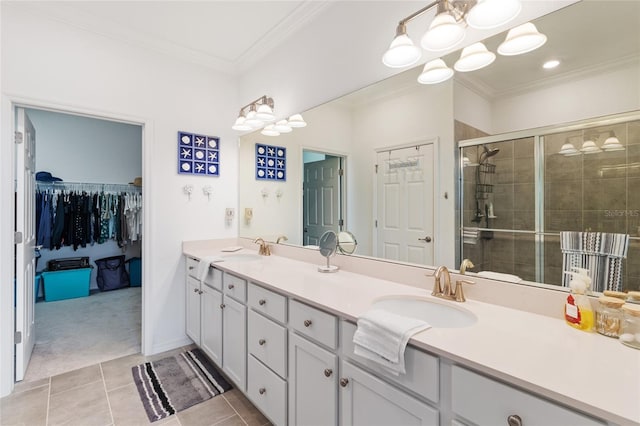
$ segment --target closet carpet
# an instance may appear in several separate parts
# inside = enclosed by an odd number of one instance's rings
[[[112,291],[95,293],[87,297],[50,302],[38,302],[35,306],[35,328],[36,344],[25,377],[25,381],[34,381],[139,352],[141,347],[141,287],[132,287]]]

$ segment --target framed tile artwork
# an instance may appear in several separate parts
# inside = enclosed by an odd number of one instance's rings
[[[265,180],[286,181],[286,148],[262,144],[256,144],[256,180]]]
[[[209,176],[219,176],[220,170],[220,142],[218,137],[200,135],[182,131],[178,131],[178,173],[183,174],[189,174]]]

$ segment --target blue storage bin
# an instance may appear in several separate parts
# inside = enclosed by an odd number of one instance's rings
[[[137,257],[128,259],[126,262],[129,264],[129,270],[130,286],[142,286],[141,267],[141,259]]]
[[[34,285],[34,299],[36,302],[39,294],[40,285],[42,277],[42,272],[38,272],[35,274]]]
[[[85,297],[89,295],[91,268],[83,268],[79,269],[74,269],[58,271],[42,271],[42,277],[45,302],[47,302],[74,298]]]

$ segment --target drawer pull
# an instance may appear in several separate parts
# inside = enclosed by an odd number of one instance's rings
[[[522,426],[523,424],[521,417],[517,415],[509,415],[507,419],[507,424],[510,426]]]
[[[189,266],[189,268],[187,269],[192,270],[196,268],[193,266]]]
[[[260,304],[258,305],[265,305],[266,301],[265,299],[260,299],[258,303]]]
[[[220,308],[223,309],[225,308],[225,304],[220,304]]]
[[[196,288],[193,289],[194,293],[198,293],[199,290]]]
[[[233,289],[235,287],[234,284],[229,284],[228,287],[228,289]]]
[[[265,339],[260,339],[258,343],[262,346],[265,345],[266,341]]]
[[[199,294],[203,294],[204,292],[201,290],[198,291]]]
[[[259,394],[263,395],[264,394],[266,393],[266,389],[264,388],[260,388],[259,390]]]
[[[305,320],[304,322],[304,326],[306,327],[310,327],[312,323],[312,321],[310,320]]]
[[[327,369],[324,370],[324,373],[325,377],[329,377],[331,376],[333,372],[332,370],[327,368]]]
[[[350,381],[346,378],[341,378],[339,382],[341,387],[343,387],[343,388],[347,386],[349,382]]]

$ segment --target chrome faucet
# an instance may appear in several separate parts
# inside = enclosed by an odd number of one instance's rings
[[[259,237],[253,242],[260,245],[259,250],[259,255],[268,256],[272,255],[271,254],[270,247],[261,237]]]
[[[465,280],[456,280],[456,285],[454,290],[452,292],[450,274],[448,270],[445,266],[440,266],[434,273],[435,280],[432,295],[440,298],[462,302],[466,301],[463,291],[463,284],[474,284],[474,282]],[[441,276],[444,276],[444,286],[441,285]],[[465,267],[473,267],[473,265],[470,266],[466,265]]]
[[[464,275],[468,267],[470,269],[475,267],[474,266],[474,265],[470,259],[466,259],[465,257],[461,263],[459,272],[460,272],[461,275]]]

